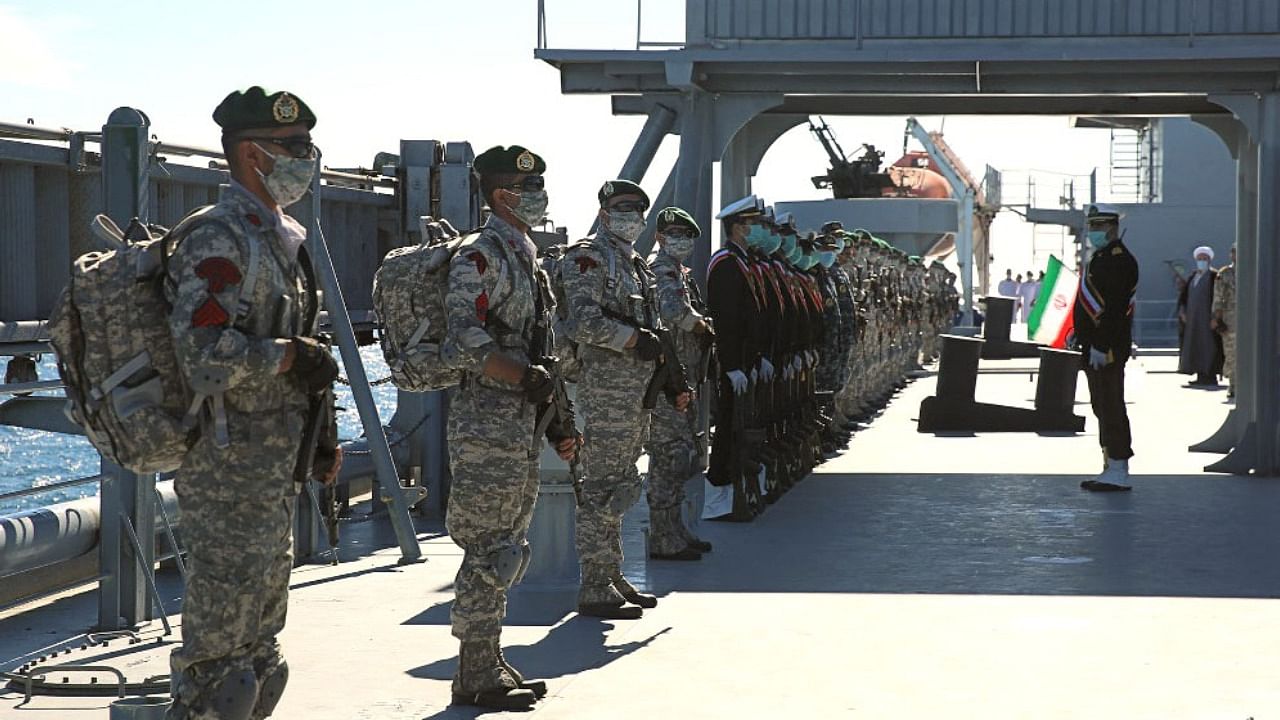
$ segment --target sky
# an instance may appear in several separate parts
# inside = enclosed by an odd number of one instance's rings
[[[330,166],[370,166],[377,151],[397,152],[400,139],[468,140],[478,152],[495,144],[523,144],[546,158],[551,217],[574,235],[584,233],[593,216],[597,187],[619,171],[641,126],[643,118],[611,116],[608,96],[561,96],[557,70],[535,59],[537,0],[386,0],[358,3],[331,0],[194,3],[148,0],[106,4],[98,0],[0,0],[0,121],[85,130],[99,128],[113,109],[126,104],[146,112],[160,140],[216,148],[219,131],[209,114],[228,91],[253,85],[290,90],[306,100],[320,119],[313,133]],[[926,129],[944,129],[946,139],[976,175],[988,164],[1005,172],[1005,196],[1024,195],[1027,169],[1082,176],[1097,168],[1105,194],[1109,143],[1106,131],[1072,129],[1068,117],[919,117]],[[633,50],[637,29],[636,0],[546,0],[549,47]],[[764,160],[754,188],[769,201],[823,198],[808,179],[827,170],[826,154],[805,127],[782,136]],[[851,155],[863,141],[879,146],[891,163],[901,152],[905,118],[827,118],[840,142]],[[993,231],[994,267],[1022,267],[1031,261],[1031,230],[1016,214],[1001,212]],[[648,42],[683,39],[683,0],[643,0],[642,38]],[[655,197],[675,159],[678,137],[669,137],[642,184]],[[1055,205],[1063,180],[1044,173],[1037,184],[1040,204]]]

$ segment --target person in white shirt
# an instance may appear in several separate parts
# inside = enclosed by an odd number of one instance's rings
[[[1017,294],[1020,299],[1021,307],[1020,322],[1025,323],[1028,321],[1031,310],[1040,288],[1040,284],[1036,281],[1033,273],[1029,271],[1026,275],[1026,281],[1019,284],[1017,290]]]
[[[1017,283],[1012,276],[1012,269],[1006,270],[1006,278],[998,284],[997,292],[1000,296],[1007,297],[1016,297],[1017,289]]]

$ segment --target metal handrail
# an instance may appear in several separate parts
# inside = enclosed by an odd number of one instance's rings
[[[0,501],[44,493],[55,490],[100,482],[103,478],[102,474],[67,480],[59,481],[35,487],[0,493]]]

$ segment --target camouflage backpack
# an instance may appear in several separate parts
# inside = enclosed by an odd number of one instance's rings
[[[112,248],[84,254],[73,263],[70,281],[52,308],[48,328],[68,400],[65,411],[70,420],[82,427],[91,443],[108,461],[138,474],[176,470],[194,439],[195,412],[206,397],[193,398],[179,370],[169,330],[170,306],[164,295],[165,267],[173,248],[200,223],[231,221],[221,217],[215,205],[194,211],[169,232],[158,226],[145,227],[135,219],[124,233],[107,217],[99,214],[91,224],[92,233]],[[259,262],[252,246],[249,273],[241,287],[252,286]]]
[[[474,241],[481,233],[471,233],[462,237],[446,220],[436,221],[425,217],[420,220],[422,244],[393,249],[386,255],[374,276],[372,292],[373,307],[381,324],[381,347],[394,384],[403,391],[424,392],[449,388],[461,382],[462,372],[451,359],[442,354],[442,345],[447,329],[447,314],[444,302],[450,261],[463,246]]]
[[[557,304],[556,312],[554,317],[555,353],[561,373],[568,382],[578,382],[581,371],[581,362],[578,356],[578,343],[576,337],[576,324],[569,310],[562,278],[562,267],[570,250],[583,245],[596,248],[606,259],[608,267],[606,282],[611,289],[620,282],[615,253],[605,244],[596,245],[594,238],[587,238],[564,247],[556,246],[547,250],[543,258],[543,267],[550,279],[551,289]]]

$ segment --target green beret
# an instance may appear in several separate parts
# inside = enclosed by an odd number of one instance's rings
[[[637,195],[641,197],[646,207],[650,205],[650,200],[646,193],[637,183],[623,179],[615,179],[604,183],[598,193],[599,204],[604,207],[610,199],[623,195]]]
[[[509,147],[495,146],[485,151],[475,158],[473,165],[474,170],[482,176],[501,174],[541,174],[545,172],[546,165],[542,157],[519,145],[513,145]]]
[[[284,91],[269,94],[258,85],[243,91],[235,91],[226,96],[213,112],[212,118],[222,129],[224,134],[231,134],[250,129],[267,129],[302,124],[309,130],[316,125],[316,117],[309,107],[297,96]]]
[[[693,237],[700,237],[700,229],[695,220],[683,209],[676,207],[667,207],[659,211],[655,229],[660,233],[671,227],[685,227]]]

